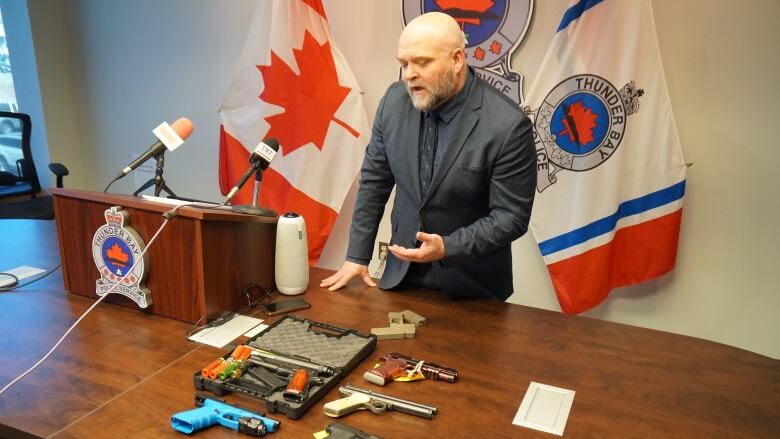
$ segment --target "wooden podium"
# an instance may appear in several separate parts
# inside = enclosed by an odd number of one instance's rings
[[[166,226],[149,249],[145,285],[151,291],[152,305],[144,311],[183,321],[193,323],[204,317],[239,308],[247,303],[247,297],[241,293],[241,288],[253,282],[269,290],[274,287],[274,264],[276,225],[277,218],[259,217],[222,210],[206,210],[194,207],[182,207]],[[162,213],[171,210],[173,206],[132,196],[79,190],[50,188],[54,198],[55,213],[65,288],[69,292],[96,298],[96,281],[101,277],[93,257],[92,240],[97,229],[106,224],[104,212],[113,206],[122,206],[129,214],[128,226],[134,229],[147,245],[164,220]],[[132,300],[119,294],[110,294],[106,301],[138,308]]]

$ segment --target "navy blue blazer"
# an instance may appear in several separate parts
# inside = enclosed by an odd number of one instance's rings
[[[505,299],[513,293],[511,243],[527,231],[535,191],[536,169],[532,124],[514,103],[481,79],[475,77],[475,84],[461,111],[458,129],[442,158],[427,194],[422,197],[419,181],[419,148],[421,112],[414,108],[402,82],[396,82],[390,86],[379,104],[361,171],[360,183],[350,232],[348,257],[370,260],[379,224],[393,187],[396,191],[391,217],[392,234],[390,243],[408,247],[415,247],[418,230],[443,236],[446,256],[444,260],[431,264],[444,292],[451,295]],[[398,286],[408,271],[409,264],[389,254],[379,288],[388,289]]]

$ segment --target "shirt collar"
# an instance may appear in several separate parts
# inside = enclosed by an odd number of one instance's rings
[[[429,116],[427,113],[435,112],[439,115],[443,122],[449,123],[460,110],[463,106],[469,94],[474,82],[474,75],[469,67],[467,70],[467,76],[463,87],[456,95],[436,108],[428,111],[425,115]]]

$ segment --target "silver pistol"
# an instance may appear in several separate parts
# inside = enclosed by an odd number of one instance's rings
[[[437,411],[436,407],[405,400],[364,389],[359,388],[349,384],[339,388],[339,393],[343,398],[325,404],[324,409],[325,414],[332,417],[339,417],[361,409],[367,409],[376,414],[380,413],[386,410],[392,410],[423,417],[431,420]]]

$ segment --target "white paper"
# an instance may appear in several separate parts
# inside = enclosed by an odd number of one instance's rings
[[[142,198],[146,200],[168,205],[174,206],[185,205],[199,207],[213,207],[218,205],[216,203],[196,202],[175,199],[159,197],[143,194]],[[229,206],[220,206],[219,209],[229,210],[232,208]]]
[[[532,381],[512,423],[514,424],[562,436],[575,395],[574,391],[538,383]]]
[[[14,275],[20,281],[26,278],[38,275],[45,272],[46,270],[34,267],[28,266],[21,266],[8,270],[0,270],[4,273],[8,273]],[[14,284],[14,279],[9,276],[0,276],[0,287],[8,286]]]
[[[189,337],[190,340],[216,347],[221,348],[253,328],[260,324],[263,320],[252,317],[241,315],[237,315],[220,326],[205,328]]]
[[[249,337],[253,337],[264,331],[265,329],[269,328],[269,325],[261,324],[254,328],[244,334],[245,336]]]

